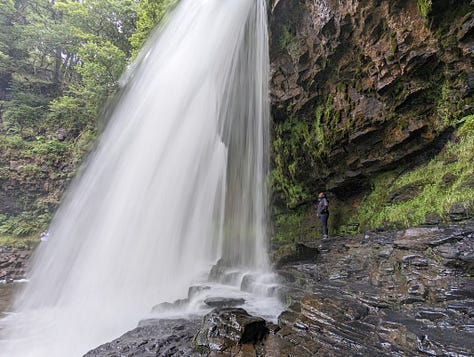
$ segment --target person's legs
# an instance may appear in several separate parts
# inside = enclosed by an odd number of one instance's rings
[[[322,214],[320,217],[320,221],[322,225],[323,237],[323,238],[327,238],[328,236],[328,224],[327,226],[328,219],[328,215],[326,214]]]

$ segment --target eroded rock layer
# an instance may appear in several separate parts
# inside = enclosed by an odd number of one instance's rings
[[[286,185],[292,185],[302,191],[299,200],[313,196],[318,189],[329,189],[337,193],[357,192],[367,188],[367,179],[376,173],[396,167],[413,165],[424,161],[434,152],[438,151],[448,139],[456,120],[473,112],[474,76],[474,6],[471,0],[431,1],[400,0],[394,1],[354,0],[345,1],[323,0],[273,0],[271,11],[271,65],[272,71],[271,94],[273,114],[275,123],[273,149],[277,187],[283,200],[295,199]]]
[[[111,342],[91,351],[87,356],[258,356],[272,357],[293,356],[471,356],[474,348],[474,283],[472,276],[474,269],[474,221],[463,224],[441,227],[422,227],[390,232],[370,232],[356,236],[331,238],[321,244],[311,242],[294,250],[294,256],[279,261],[278,270],[282,280],[280,294],[287,303],[287,309],[280,314],[277,325],[252,316],[241,308],[221,307],[214,310],[203,318],[186,320],[146,320],[136,329]]]

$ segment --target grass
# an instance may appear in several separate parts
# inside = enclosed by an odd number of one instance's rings
[[[7,235],[0,235],[0,247],[4,247],[7,246],[15,248],[24,247],[27,249],[33,249],[40,243],[39,234],[33,234],[35,235],[31,235],[22,237]]]
[[[474,141],[474,114],[461,119],[461,125],[457,132],[458,139],[453,142],[448,143],[441,153],[432,160],[410,172],[404,173],[393,171],[378,176],[372,182],[373,190],[361,203],[357,215],[362,227],[366,229],[373,229],[387,224],[406,226],[411,226],[423,224],[427,214],[435,214],[445,221],[449,221],[449,211],[454,202],[461,203],[472,215],[474,208]],[[419,187],[418,191],[409,199],[402,201],[390,201],[390,194],[396,190],[412,186]]]
[[[432,0],[417,0],[417,3],[418,9],[421,15],[426,19],[427,19],[431,12]]]

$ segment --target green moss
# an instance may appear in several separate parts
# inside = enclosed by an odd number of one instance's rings
[[[432,2],[432,0],[417,0],[417,6],[420,13],[425,19],[429,19],[428,18],[431,12]]]
[[[470,140],[474,134],[474,115],[470,115],[463,118],[459,121],[459,124],[462,124],[460,128],[458,129],[457,133],[459,137],[466,141]]]
[[[56,140],[51,139],[49,140],[36,142],[32,150],[33,153],[39,155],[54,155],[52,156],[62,155],[66,152],[67,148],[67,144],[63,142]]]
[[[318,104],[314,110],[314,117],[302,118],[291,115],[283,122],[275,123],[274,127],[272,147],[273,168],[271,173],[272,187],[278,198],[289,208],[294,207],[305,201],[315,193],[311,191],[312,184],[308,184],[314,176],[314,172],[318,172],[321,177],[321,168],[326,161],[332,149],[339,143],[341,138],[350,130],[349,125],[341,126],[341,112],[333,109],[334,95],[328,95],[324,102]],[[341,90],[345,88],[342,84]]]
[[[435,213],[447,221],[450,208],[454,202],[462,202],[471,213],[474,209],[474,187],[465,184],[474,176],[474,167],[472,163],[474,159],[474,116],[468,116],[461,120],[463,124],[458,130],[459,142],[447,144],[444,150],[434,159],[412,171],[401,174],[395,171],[382,174],[372,180],[372,192],[361,202],[357,215],[357,218],[363,229],[373,229],[387,224],[407,226],[412,226],[424,223],[427,214]],[[421,183],[420,190],[409,199],[400,201],[390,199],[390,194],[399,188]],[[446,174],[452,175],[453,182],[447,185],[442,181]]]
[[[20,135],[16,135],[6,136],[1,135],[0,138],[0,147],[4,152],[9,149],[20,150],[24,149],[28,147],[28,142],[25,141]]]
[[[460,111],[463,100],[460,97],[459,92],[450,81],[446,80],[440,87],[439,83],[435,88],[436,88],[435,92],[437,96],[436,101],[436,118],[435,128],[440,131],[444,130],[447,127],[451,126],[456,123],[457,116]]]
[[[51,216],[46,213],[41,213],[33,211],[24,211],[18,216],[9,217],[5,215],[0,215],[0,236],[15,237],[21,241],[23,239],[33,235],[38,234],[46,229]]]
[[[398,47],[398,42],[396,36],[396,34],[392,32],[391,34],[390,32],[390,37],[391,53],[392,57],[397,51]]]
[[[315,213],[312,209],[308,209],[308,205],[304,205],[299,207],[296,209],[282,211],[282,210],[275,209],[274,220],[275,233],[274,242],[281,243],[291,243],[309,241],[314,241],[320,236]]]
[[[291,31],[289,27],[286,24],[282,29],[281,35],[279,41],[280,48],[287,51],[289,53],[293,60],[297,60],[301,56],[304,51],[303,47],[297,37]]]
[[[0,246],[21,247],[25,247],[28,249],[32,249],[36,247],[39,243],[40,242],[39,237],[39,235],[33,235],[22,237],[4,235],[0,235]]]

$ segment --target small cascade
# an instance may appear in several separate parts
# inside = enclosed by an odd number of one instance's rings
[[[181,318],[185,316],[192,318],[206,314],[215,308],[226,307],[242,307],[252,315],[260,316],[269,321],[276,322],[277,315],[282,309],[282,305],[277,296],[280,286],[277,275],[271,272],[265,273],[252,271],[244,272],[240,270],[227,268],[222,259],[212,267],[209,276],[203,276],[201,281],[196,281],[194,285],[190,286],[186,298],[178,299],[173,302],[165,302],[155,305],[147,317],[152,319],[161,318],[167,319],[172,318]]]

